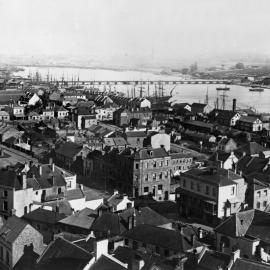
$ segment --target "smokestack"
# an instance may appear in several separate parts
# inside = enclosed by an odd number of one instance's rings
[[[236,99],[234,97],[233,102],[233,104],[232,109],[234,113],[236,110]]]

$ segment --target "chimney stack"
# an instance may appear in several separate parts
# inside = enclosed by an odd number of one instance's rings
[[[39,171],[40,177],[42,174],[42,166],[43,165],[39,164]]]
[[[233,106],[232,109],[234,113],[236,110],[236,99],[234,97],[233,102]]]
[[[234,263],[236,260],[236,259],[240,258],[240,249],[238,249],[234,251],[231,253],[231,258]]]
[[[25,173],[23,174],[22,175],[22,188],[25,189],[27,188],[27,177]]]

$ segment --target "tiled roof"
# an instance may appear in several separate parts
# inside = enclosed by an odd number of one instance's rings
[[[84,194],[80,188],[76,188],[76,189],[67,190],[66,192],[66,196],[67,200],[73,200],[80,199],[84,197]]]
[[[4,239],[2,240],[9,243],[13,243],[25,228],[28,224],[23,220],[19,218],[16,216],[11,216],[13,217],[9,217],[8,219],[0,229],[0,239]]]
[[[253,123],[257,120],[259,120],[259,118],[258,117],[248,116],[241,116],[239,120],[240,121],[244,122]]]
[[[81,266],[84,266],[92,259],[92,255],[90,253],[76,245],[64,239],[64,238],[59,237],[49,244],[37,262],[38,267],[43,266],[48,266],[44,269],[85,269]],[[72,263],[76,262],[76,267],[72,268],[68,267],[70,263],[74,264]],[[49,264],[54,268],[48,268]],[[55,268],[54,265],[56,265],[60,268]],[[83,268],[79,268],[79,265]]]
[[[76,155],[82,150],[82,146],[72,142],[67,142],[63,144],[62,144],[56,149],[56,153],[67,157],[72,158]]]
[[[246,153],[246,155],[254,155],[259,154],[259,153],[264,151],[268,149],[265,148],[261,145],[255,142],[248,142],[248,143],[243,146],[242,146],[235,150],[235,153],[240,153],[238,154]]]
[[[192,248],[191,239],[188,239],[182,235],[177,231],[172,230],[154,226],[143,224],[141,224],[126,232],[122,235],[126,238],[160,247],[166,249],[172,250],[176,252],[184,252],[188,249]]]
[[[101,257],[91,266],[89,270],[127,270],[128,268],[124,266],[124,264],[116,259],[108,255],[101,255]]]
[[[257,261],[240,258],[238,258],[233,265],[231,269],[232,270],[270,270],[270,265],[265,263],[262,263]]]
[[[231,171],[222,168],[216,167],[206,167],[208,168],[200,169],[192,169],[182,174],[185,175],[190,176],[200,180],[204,182],[212,183],[213,185],[222,186],[232,185],[236,183],[232,181],[235,180],[242,178],[242,177],[238,175]]]
[[[131,132],[127,132],[125,133],[126,137],[145,137],[147,136],[145,132],[143,131],[129,131]]]
[[[133,158],[139,160],[149,159],[156,158],[161,158],[168,157],[169,155],[164,148],[158,148],[154,149],[150,148],[142,148],[144,149],[140,149],[133,154]]]
[[[232,237],[240,237],[246,235],[260,239],[266,242],[270,243],[270,234],[269,230],[270,222],[270,213],[268,213],[257,210],[251,209],[253,210],[249,210],[237,213],[233,215],[227,219],[215,228],[215,231],[225,235],[228,235]]]
[[[122,223],[121,220],[120,216],[117,214],[108,212],[103,214],[95,220],[91,227],[91,231],[92,230],[95,232],[101,232],[108,233],[112,235],[119,235],[125,231],[126,229]]]
[[[62,214],[52,211],[40,208],[37,209],[23,216],[24,219],[30,221],[34,221],[51,224],[55,224],[58,221],[66,217],[66,215]]]
[[[64,224],[75,227],[86,229],[90,229],[91,226],[95,220],[97,216],[97,212],[88,208],[84,208],[84,209],[73,214],[59,221],[59,223]]]

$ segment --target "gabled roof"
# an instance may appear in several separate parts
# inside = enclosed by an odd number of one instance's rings
[[[129,131],[131,132],[126,132],[125,134],[127,138],[130,137],[145,137],[148,135],[143,131]]]
[[[49,244],[39,259],[38,258],[37,265],[38,269],[66,269],[83,270],[86,265],[92,258],[93,256],[85,250],[74,244],[64,239],[64,238],[59,237]]]
[[[11,170],[0,170],[0,185],[6,187],[15,188],[15,190],[20,190],[22,187],[22,181],[19,177],[15,171]]]
[[[192,248],[193,246],[191,239],[184,236],[179,232],[172,230],[154,226],[143,224],[141,224],[126,232],[122,235],[126,238],[152,245],[182,253]]]
[[[72,158],[78,154],[83,148],[82,146],[72,142],[65,142],[67,143],[62,144],[57,148],[55,152],[58,154],[71,158]]]
[[[24,220],[19,218],[16,216],[11,216],[13,217],[9,217],[8,219],[0,229],[0,238],[4,241],[12,244],[19,236],[21,233],[25,228],[28,224],[30,226],[29,224],[24,221]],[[34,227],[33,230],[35,230]]]
[[[257,120],[259,120],[261,123],[261,121],[258,117],[250,116],[241,116],[239,120],[240,121],[244,122],[253,123]]]
[[[248,143],[240,147],[235,150],[235,153],[240,153],[238,154],[246,153],[246,155],[255,155],[259,154],[259,153],[267,150],[266,148],[256,142],[248,142]]]
[[[265,263],[260,262],[252,260],[250,260],[242,258],[238,258],[233,265],[231,269],[232,270],[270,270],[270,265]]]
[[[59,223],[67,225],[84,229],[90,229],[90,228],[97,217],[97,215],[96,211],[93,210],[88,208],[85,208],[80,211],[76,212],[73,214],[59,221]]]
[[[95,232],[100,232],[107,233],[113,235],[119,235],[123,233],[126,229],[121,221],[121,219],[119,215],[114,213],[109,212],[105,212],[99,217],[95,220],[91,227],[91,231],[92,230]]]
[[[258,210],[251,209],[246,211],[240,212],[233,215],[227,219],[215,228],[215,231],[219,233],[233,237],[239,237],[247,235],[256,238],[260,239],[266,242],[270,243],[270,233],[269,229],[270,223],[270,213],[263,212]]]
[[[128,269],[126,265],[119,261],[115,258],[109,255],[101,255],[101,257],[88,269],[91,270],[126,270]]]
[[[23,216],[24,219],[29,221],[33,221],[50,224],[54,224],[60,220],[66,217],[66,215],[65,214],[61,214],[56,212],[40,208],[36,209]]]

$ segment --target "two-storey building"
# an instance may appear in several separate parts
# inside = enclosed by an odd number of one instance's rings
[[[239,212],[242,208],[245,201],[245,194],[247,187],[247,185],[242,177],[228,170],[216,167],[208,167],[201,169],[192,169],[180,175],[180,187],[176,189],[176,197],[179,204],[181,216],[191,216],[202,219],[209,223],[215,224],[222,218],[230,216],[231,214]]]

